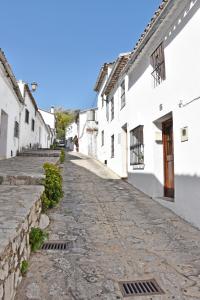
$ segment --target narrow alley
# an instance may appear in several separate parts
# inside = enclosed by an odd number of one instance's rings
[[[162,295],[130,297],[126,299],[162,300],[171,299],[179,300],[200,299],[200,232],[183,220],[167,209],[161,206],[126,182],[120,179],[97,161],[79,154],[67,154],[63,171],[64,197],[59,206],[51,210],[49,214],[51,222],[48,229],[50,242],[59,240],[68,242],[68,251],[41,250],[31,256],[29,271],[19,287],[15,300],[35,299],[48,300],[105,300],[124,299],[120,290],[119,282],[124,281],[145,280],[154,278],[164,292]]]

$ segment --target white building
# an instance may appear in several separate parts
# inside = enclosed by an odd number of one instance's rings
[[[54,138],[55,132],[55,120],[54,123],[54,130],[52,130],[48,124],[47,125],[38,109],[36,102],[28,85],[22,81],[17,82],[10,66],[9,65],[3,52],[0,49],[0,159],[9,158],[16,155],[19,152],[25,149],[49,148]],[[55,119],[54,114],[53,117]]]
[[[20,119],[20,132],[19,151],[26,149],[49,148],[51,143],[51,133],[50,129],[46,123],[45,123],[43,118],[41,114],[38,109],[36,102],[29,88],[28,84],[27,84],[20,80],[18,83],[22,96],[23,94],[24,102],[23,109],[21,110]]]
[[[169,0],[163,2],[142,35],[131,54],[120,55],[112,69],[108,78],[104,76],[104,80],[97,80],[99,94],[98,99],[98,112],[99,130],[98,157],[102,162],[106,162],[109,167],[122,177],[127,177],[129,182],[156,200],[193,224],[200,227],[200,160],[199,156],[200,144],[199,118],[198,113],[200,109],[200,92],[199,85],[200,71],[198,60],[200,49],[199,33],[200,15],[200,0]],[[106,105],[107,107],[107,120],[106,117]],[[102,98],[108,101],[102,102]]]
[[[56,138],[56,121],[54,107],[52,106],[50,110],[51,111],[42,110],[44,109],[39,109],[39,111],[43,118],[46,124],[50,127],[51,131],[51,140],[50,142],[52,145]]]
[[[23,107],[23,99],[18,86],[17,82],[13,73],[9,65],[3,52],[0,49],[0,159],[9,158],[16,155],[19,148],[19,130],[20,114]]]
[[[78,137],[78,133],[77,122],[73,122],[67,126],[65,133],[66,149],[70,151],[76,150],[74,144],[73,140],[74,140],[75,135],[76,136]]]
[[[97,112],[97,108],[92,108],[87,110],[81,111],[79,114],[78,129],[78,132],[79,152],[83,154],[88,155],[95,158],[97,157],[97,137],[98,131]]]

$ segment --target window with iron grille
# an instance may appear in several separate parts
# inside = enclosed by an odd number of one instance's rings
[[[115,157],[114,156],[114,135],[112,135],[111,138],[111,158]]]
[[[104,130],[102,130],[101,135],[101,145],[104,146]]]
[[[144,152],[143,133],[143,125],[141,125],[130,131],[130,163],[131,165],[135,165],[144,164]]]
[[[106,101],[106,118],[108,122],[109,120],[109,103],[107,99]]]
[[[112,98],[110,102],[111,102],[111,122],[114,118],[114,98]]]
[[[19,138],[19,124],[16,120],[15,122],[14,127],[14,137]]]
[[[121,85],[121,109],[125,106],[126,102],[125,95],[125,81],[123,81]]]
[[[25,109],[25,121],[28,125],[29,121],[29,113],[28,109]]]
[[[151,58],[151,64],[153,68],[153,72],[151,73],[153,77],[154,83],[154,87],[158,86],[160,83],[166,79],[165,70],[165,65],[164,50],[163,43],[161,43],[157,49],[152,53]]]
[[[35,120],[33,118],[32,121],[31,128],[33,132],[35,129]]]

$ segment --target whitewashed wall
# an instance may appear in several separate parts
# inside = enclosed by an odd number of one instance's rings
[[[35,127],[33,132],[32,127],[32,121],[33,119],[36,125],[36,118],[37,110],[37,109],[33,103],[27,91],[24,87],[25,87],[25,83],[23,81],[19,81],[18,83],[22,96],[23,94],[24,99],[24,103],[23,108],[20,115],[20,151],[23,149],[33,148],[35,147],[36,148],[38,143],[37,136],[36,126]],[[29,121],[27,124],[25,121],[25,116],[26,108],[29,112]]]
[[[199,118],[200,104],[200,99],[190,102],[192,100],[200,96],[199,80],[200,72],[198,61],[200,50],[199,30],[200,18],[200,1],[184,1],[177,1],[174,11],[173,9],[140,54],[126,77],[126,95],[127,105],[120,111],[120,104],[119,81],[109,98],[114,95],[115,103],[115,117],[113,121],[106,122],[105,104],[102,110],[100,95],[98,101],[99,115],[98,156],[101,161],[107,160],[108,166],[120,176],[124,176],[125,172],[123,161],[124,157],[124,151],[122,126],[127,123],[128,157],[128,181],[196,226],[200,227],[200,220],[199,216],[200,206],[200,160],[199,156],[200,144]],[[164,171],[163,164],[163,144],[155,142],[155,133],[159,131],[158,122],[168,114],[172,114],[173,118],[174,150],[175,194],[174,202],[170,202],[163,198]],[[134,170],[130,163],[130,131],[140,125],[144,125],[144,169]],[[165,51],[166,79],[158,87],[153,88],[152,68],[150,64],[150,57],[153,52],[163,40]],[[188,141],[181,142],[180,129],[188,126]],[[115,156],[111,159],[111,137],[113,133],[115,137]],[[105,134],[105,147],[100,147],[100,133],[104,128]],[[179,107],[180,100],[183,100],[183,107]]]
[[[9,79],[5,73],[5,71],[3,67],[0,62],[0,125],[1,123],[1,112],[2,110],[6,113],[8,117],[7,136],[7,141],[3,140],[5,141],[7,150],[6,151],[6,155],[0,155],[0,159],[5,158],[10,158],[11,156],[15,156],[19,147],[19,138],[14,137],[14,125],[16,120],[19,124],[20,113],[22,106],[17,97],[15,92],[14,91],[11,83]],[[4,134],[2,131],[0,134]]]
[[[72,123],[68,125],[65,132],[66,146],[67,149],[72,151],[75,150],[76,146],[75,148],[73,141],[73,139],[76,135],[78,138],[78,134],[77,123],[75,122]]]
[[[96,121],[94,121],[88,120],[88,112],[89,114],[91,110],[87,110],[79,113],[79,125],[78,130],[79,148],[79,152],[83,154],[88,155],[95,158],[97,157],[97,125]],[[95,111],[95,119],[97,119],[96,110]]]
[[[53,144],[53,143],[56,138],[56,132],[55,123],[56,121],[55,116],[54,109],[55,108],[51,107],[51,111],[50,112],[40,109],[39,110],[39,111],[41,114],[45,122],[51,129],[51,136],[52,134],[51,140],[51,144]]]

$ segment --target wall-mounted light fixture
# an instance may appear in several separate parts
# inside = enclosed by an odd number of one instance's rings
[[[180,100],[178,105],[180,109],[181,108],[183,107],[183,100]]]
[[[35,92],[38,86],[39,85],[35,82],[32,82],[31,84],[31,88],[32,92]]]

